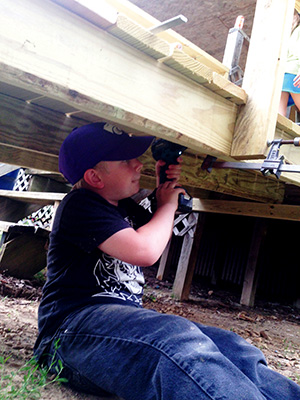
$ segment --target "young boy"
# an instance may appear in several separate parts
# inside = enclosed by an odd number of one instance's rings
[[[129,198],[138,192],[142,164],[137,158],[145,152],[152,142],[152,137],[131,137],[116,127],[105,123],[94,123],[73,130],[62,145],[59,156],[60,170],[74,187],[61,203],[57,211],[51,235],[48,256],[48,276],[39,310],[39,334],[35,347],[35,353],[40,362],[50,365],[53,360],[60,360],[63,366],[63,374],[75,388],[96,394],[113,393],[127,400],[264,400],[300,400],[300,387],[267,367],[262,353],[234,333],[194,323],[183,318],[160,313],[142,308],[143,267],[154,264],[162,253],[171,235],[179,194],[185,191],[176,185],[180,175],[180,164],[168,167],[167,175],[170,180],[158,186],[156,192],[157,209],[152,215]],[[157,174],[163,162],[159,161],[156,168]]]

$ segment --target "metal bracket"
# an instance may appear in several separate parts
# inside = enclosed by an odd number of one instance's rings
[[[183,23],[186,23],[188,20],[185,16],[181,15],[177,15],[179,16],[174,17],[163,22],[149,29],[150,32],[154,34],[156,34],[179,25]]]

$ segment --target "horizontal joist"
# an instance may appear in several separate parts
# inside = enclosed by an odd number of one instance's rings
[[[284,198],[285,188],[284,183],[276,179],[265,177],[260,173],[256,173],[247,171],[224,169],[220,170],[214,169],[209,173],[201,168],[203,158],[194,155],[186,152],[183,154],[182,175],[180,182],[192,195],[202,197],[200,190],[213,191],[265,203],[269,202],[282,203]],[[155,179],[151,181],[148,179],[155,176],[153,160],[149,150],[139,159],[144,163],[143,173],[147,177],[142,181],[153,187],[155,186]]]
[[[63,114],[16,99],[4,95],[0,95],[1,106],[0,113],[1,126],[0,149],[0,158],[3,162],[30,168],[58,172],[58,154],[62,141],[73,128],[85,124],[86,120],[75,118],[68,118]],[[269,202],[282,202],[284,194],[284,184],[276,180],[266,178],[259,174],[252,174],[246,171],[214,170],[210,173],[201,169],[203,158],[193,154],[185,153],[184,158],[182,183],[187,186],[193,195],[197,195],[199,189],[210,190],[258,201]],[[143,183],[145,188],[151,186],[148,176],[155,176],[153,159],[149,150],[142,158],[144,165],[144,173],[147,177]],[[11,115],[15,116],[11,120]]]
[[[0,112],[0,119],[1,123],[0,130],[0,160],[4,163],[16,165],[23,167],[42,169],[49,171],[58,172],[58,157],[59,149],[63,140],[74,127],[82,125],[87,122],[78,119],[66,118],[64,114],[53,111],[46,108],[28,104],[24,101],[0,94],[0,101],[1,105]]]
[[[278,219],[294,221],[300,221],[300,206],[277,204],[265,204],[245,202],[216,200],[200,199],[195,198],[193,201],[193,211],[201,212],[216,213],[236,215],[255,217]]]

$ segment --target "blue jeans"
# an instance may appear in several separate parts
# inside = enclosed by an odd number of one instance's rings
[[[60,359],[64,367],[64,373],[73,387],[95,394],[102,395],[106,392],[115,394],[126,400],[271,400],[300,400],[300,386],[267,367],[263,354],[256,348],[234,333],[217,328],[200,325],[181,317],[159,313],[151,310],[124,305],[112,304],[90,306],[70,316],[63,324],[52,342],[50,354],[54,354],[54,341],[59,339],[59,347],[56,351],[55,358]]]

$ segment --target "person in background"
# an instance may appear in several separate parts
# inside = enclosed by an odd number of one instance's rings
[[[288,52],[286,61],[284,78],[279,108],[279,113],[284,116],[287,116],[287,107],[294,105],[300,110],[300,25],[300,15],[295,8],[294,13],[291,34],[288,45]]]
[[[158,185],[155,193],[157,206],[151,213],[133,201],[131,197],[139,191],[139,182],[143,165],[138,159],[150,145],[154,138],[142,136],[135,137],[108,123],[92,123],[73,130],[63,143],[59,155],[60,170],[73,186],[73,190],[65,196],[57,209],[50,238],[47,268],[47,280],[44,288],[38,316],[39,332],[34,351],[39,362],[48,366],[55,373],[55,367],[63,367],[62,374],[75,389],[99,395],[111,393],[128,400],[300,400],[300,386],[269,368],[261,351],[232,332],[199,324],[179,316],[164,314],[143,307],[142,302],[144,278],[143,269],[157,261],[165,248],[172,233],[174,218],[178,205],[178,195],[185,190],[178,185],[181,169],[181,157],[177,159],[179,165],[170,165],[166,172],[169,181]],[[156,176],[165,163],[159,160],[156,165]]]

